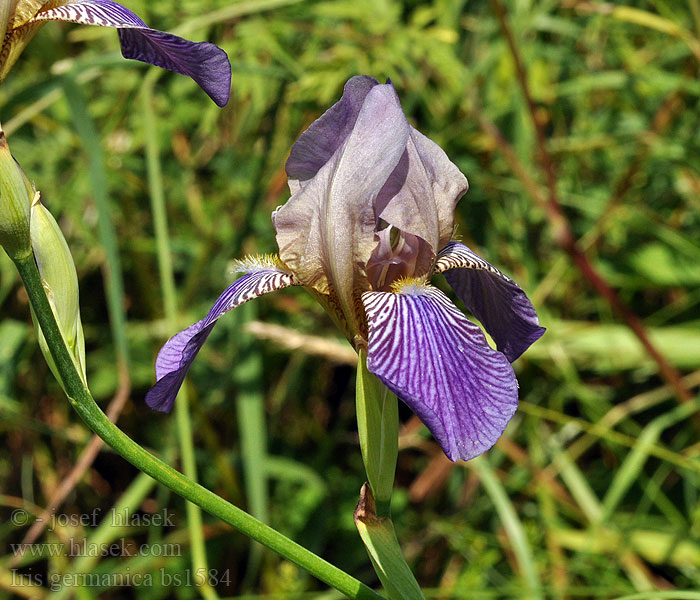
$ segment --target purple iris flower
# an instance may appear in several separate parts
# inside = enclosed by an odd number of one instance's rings
[[[167,341],[156,361],[157,382],[147,396],[148,405],[169,412],[186,373],[215,324],[224,313],[258,296],[289,286],[304,286],[319,300],[356,349],[367,348],[367,367],[422,419],[451,460],[473,458],[493,446],[517,408],[518,386],[511,363],[544,333],[531,302],[516,283],[453,238],[455,205],[468,188],[467,179],[436,144],[408,124],[393,86],[362,75],[348,80],[342,98],[303,133],[293,146],[286,166],[292,197],[272,215],[280,256],[252,258],[239,262],[238,270],[245,273],[222,294],[206,317]],[[498,349],[491,349],[483,333],[429,280],[435,273],[443,273],[456,294],[490,334]]]
[[[34,34],[44,22],[55,20],[84,24],[117,28],[123,56],[151,64],[191,77],[212,99],[218,106],[224,106],[229,100],[231,77],[231,68],[226,53],[216,45],[206,42],[195,43],[171,34],[149,28],[138,16],[119,4],[110,0],[2,0],[0,7],[0,31],[5,31],[0,53],[0,82],[4,79],[21,52]]]

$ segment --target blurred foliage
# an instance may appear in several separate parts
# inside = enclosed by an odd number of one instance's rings
[[[288,198],[284,169],[286,154],[299,133],[340,96],[345,80],[360,73],[393,80],[411,123],[440,144],[470,180],[471,189],[458,208],[458,235],[526,288],[549,332],[516,364],[522,404],[502,441],[477,463],[449,464],[405,407],[393,511],[400,541],[426,593],[443,598],[609,598],[653,590],[700,589],[700,444],[692,407],[679,407],[639,343],[558,247],[543,211],[485,123],[495,124],[536,186],[546,185],[536,159],[535,136],[510,53],[489,2],[461,0],[211,1],[124,0],[151,26],[217,42],[229,53],[234,69],[233,100],[219,111],[189,79],[159,72],[153,99],[182,327],[200,318],[232,277],[227,263],[245,253],[276,250],[269,214]],[[695,391],[700,384],[700,1],[643,0],[626,9],[617,3],[517,0],[505,4],[556,166],[557,186],[566,216],[590,259],[645,324],[654,342]],[[1,117],[12,149],[66,234],[79,274],[90,386],[103,407],[117,391],[118,379],[103,280],[109,265],[99,236],[89,146],[73,125],[73,118],[94,120],[106,174],[106,191],[124,273],[132,393],[118,421],[122,429],[175,464],[178,458],[173,419],[151,412],[143,402],[157,351],[167,336],[149,200],[141,87],[149,68],[120,58],[114,31],[51,23],[40,30],[0,90]],[[254,393],[264,400],[266,422],[255,424],[268,440],[268,458],[255,470],[269,492],[270,524],[370,584],[378,584],[351,520],[363,473],[354,420],[354,375],[341,350],[320,356],[278,342],[241,335],[245,322],[256,319],[343,344],[331,323],[309,295],[293,290],[269,296],[222,320],[191,372],[189,384],[200,482],[242,507],[251,503],[243,483],[236,398]],[[79,598],[194,598],[185,511],[182,500],[138,480],[136,469],[104,450],[55,514],[107,516],[118,502],[139,517],[171,511],[175,524],[109,528],[98,538],[181,550],[178,556],[101,556],[89,560],[67,556],[26,556],[13,576],[9,563],[27,528],[10,519],[17,507],[44,507],[89,440],[42,359],[29,319],[27,299],[5,254],[0,257],[0,545],[0,597],[48,597],[50,578],[82,571],[108,575],[113,587],[82,587]],[[289,564],[266,552],[258,569],[246,539],[204,515],[209,560],[219,595],[268,594],[289,599],[322,587]],[[93,523],[50,527],[38,542],[51,544],[98,537]],[[117,587],[118,574],[152,574],[152,586]],[[74,115],[64,90],[77,84],[88,113]],[[21,588],[11,579],[21,573],[44,585],[43,591]],[[222,16],[202,25],[218,9]]]

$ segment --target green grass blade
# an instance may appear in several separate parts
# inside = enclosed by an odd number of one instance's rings
[[[511,542],[517,560],[526,583],[523,598],[528,598],[534,600],[543,600],[541,589],[541,582],[538,574],[532,549],[526,537],[523,526],[512,504],[504,487],[485,458],[479,457],[469,462],[475,467],[485,489],[492,501]]]

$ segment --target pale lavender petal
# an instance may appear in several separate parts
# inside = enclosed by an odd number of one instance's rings
[[[441,291],[431,286],[405,284],[398,293],[378,292],[365,292],[362,297],[369,325],[368,353],[367,367],[421,418],[451,460],[467,460],[482,454],[498,440],[517,408],[518,386],[512,367],[503,354],[490,348],[480,328],[468,320]]]
[[[387,177],[394,169],[404,151],[409,127],[392,85],[376,85],[367,94],[350,134],[328,162],[280,208],[273,215],[281,259],[299,278],[304,285],[315,288],[319,293],[328,293],[332,287],[346,317],[356,326],[355,293],[357,289],[367,289],[366,278],[363,269],[376,245],[374,202]]]
[[[37,13],[33,21],[60,20],[81,24],[103,26],[118,28],[123,57],[144,62],[191,77],[220,107],[227,103],[230,94],[231,68],[226,53],[215,45],[207,42],[196,43],[174,35],[149,28],[137,15],[112,0],[78,0]]]
[[[272,291],[298,284],[294,276],[288,273],[271,269],[265,269],[245,274],[233,283],[217,300],[205,318],[172,337],[162,348],[156,360],[156,385],[147,393],[146,402],[152,408],[166,412],[171,410],[177,394],[191,365],[219,318],[228,311],[250,300]]]
[[[431,264],[437,253],[452,238],[454,225],[454,212],[456,204],[468,188],[467,179],[449,159],[443,150],[430,139],[411,127],[406,150],[394,171],[388,179],[376,200],[376,214],[386,222],[405,232],[418,236],[429,244],[433,253],[429,258]]]
[[[345,141],[352,131],[366,96],[372,88],[379,84],[376,80],[367,76],[357,76],[350,79],[345,85],[342,98],[307,128],[293,145],[285,167],[287,174],[291,181],[290,185],[298,184],[314,177],[321,167],[328,162],[335,152]]]
[[[457,295],[467,308],[481,323],[494,340],[498,349],[513,363],[527,348],[544,334],[545,328],[539,326],[539,322],[535,309],[525,293],[516,283],[464,245],[457,242],[451,242],[440,252],[435,268],[435,272],[444,272],[446,279]]]

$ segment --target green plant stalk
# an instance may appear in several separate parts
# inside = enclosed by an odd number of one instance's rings
[[[356,391],[356,409],[359,438],[363,461],[376,506],[376,514],[381,517],[390,517],[390,505],[393,488],[398,452],[398,401],[395,395],[368,370],[366,365],[367,359],[366,350],[360,350],[357,368]]]
[[[402,553],[391,518],[391,501],[398,455],[398,399],[375,375],[368,371],[366,350],[360,350],[357,368],[356,389],[356,408],[358,431],[363,461],[368,479],[360,493],[360,500],[354,515],[354,522],[368,553],[373,566],[391,600],[425,600],[420,588]]]
[[[360,493],[360,499],[353,516],[356,527],[366,548],[373,566],[384,587],[387,594],[391,600],[426,600],[410,568],[403,557],[391,518],[378,516],[370,485],[365,483]]]
[[[364,584],[268,526],[262,523],[158,459],[135,442],[110,421],[96,404],[77,371],[62,338],[47,298],[34,260],[32,256],[15,261],[16,265],[59,372],[65,384],[69,401],[87,425],[120,455],[136,467],[176,493],[301,567],[319,579],[352,599],[361,600],[384,600],[382,596]]]

